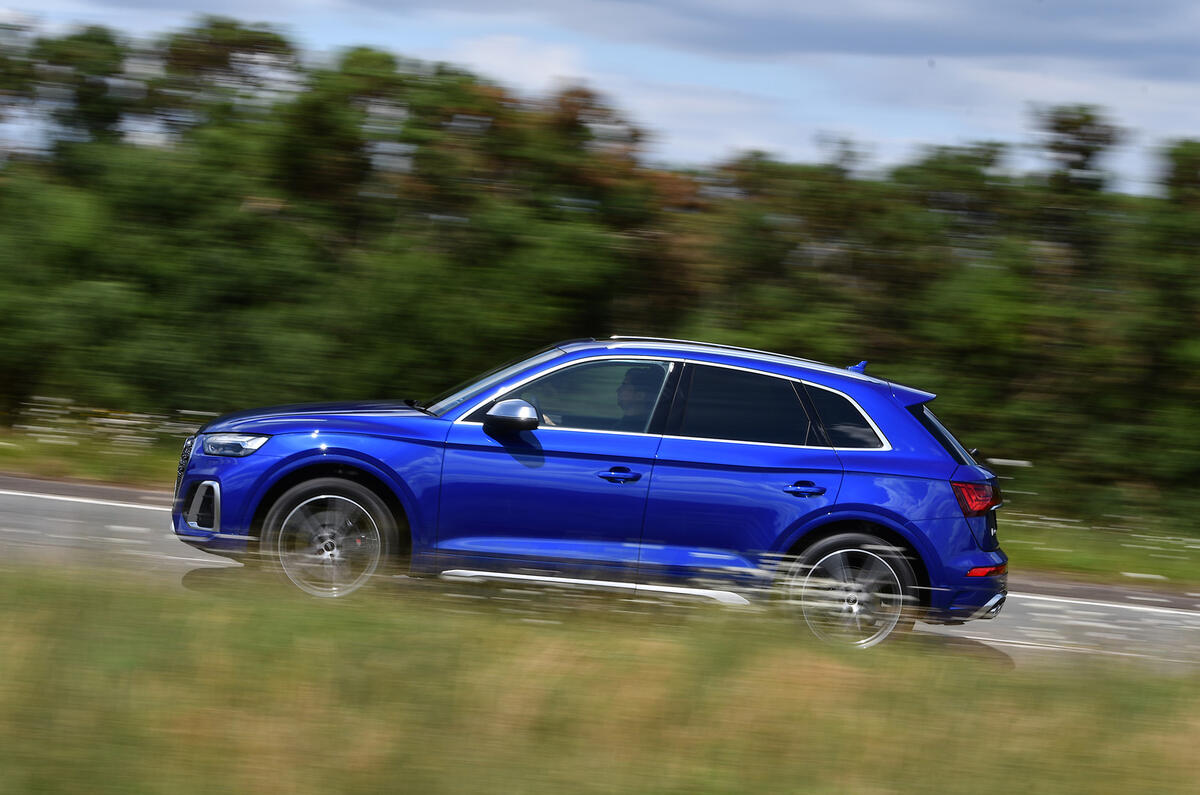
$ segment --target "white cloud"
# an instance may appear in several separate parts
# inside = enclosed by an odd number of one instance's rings
[[[485,77],[517,88],[526,93],[545,93],[557,85],[587,77],[581,52],[575,48],[553,44],[545,44],[514,35],[491,35],[455,41],[446,49],[429,51],[429,57],[467,66]]]
[[[990,138],[1016,144],[1032,140],[1029,104],[1095,103],[1106,109],[1117,123],[1140,132],[1109,164],[1136,179],[1153,175],[1151,147],[1163,139],[1200,132],[1200,66],[1193,34],[1200,26],[1200,5],[1179,0],[1144,0],[1137,4],[1099,4],[1091,0],[1050,0],[1015,3],[964,3],[960,0],[840,0],[834,4],[780,0],[512,0],[500,7],[492,0],[240,0],[212,0],[205,10],[276,23],[303,45],[329,49],[358,43],[391,48],[411,56],[457,63],[527,94],[544,94],[565,80],[585,80],[651,134],[650,156],[671,162],[692,163],[719,159],[740,148],[762,148],[796,160],[823,156],[814,139],[823,131],[849,136],[876,153],[875,163],[887,165],[912,156],[916,143],[947,144]],[[195,6],[174,0],[42,0],[32,11],[58,28],[65,21],[100,22],[130,33],[159,33],[189,23]]]

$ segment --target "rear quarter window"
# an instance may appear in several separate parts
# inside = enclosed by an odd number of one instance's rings
[[[813,385],[808,385],[807,392],[824,426],[833,447],[851,449],[879,449],[884,447],[883,441],[862,412],[849,400],[838,393]]]

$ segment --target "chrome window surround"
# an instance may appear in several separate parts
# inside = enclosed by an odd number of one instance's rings
[[[497,389],[469,407],[453,424],[483,426],[481,422],[469,421],[465,419],[487,403],[500,398],[534,380],[570,366],[601,361],[627,361],[644,360],[721,367],[794,382],[831,392],[847,400],[868,423],[884,445],[878,448],[836,447],[817,445],[793,445],[732,439],[718,439],[703,437],[690,437],[665,434],[662,438],[789,448],[871,453],[890,452],[893,448],[890,441],[871,417],[853,397],[839,390],[799,378],[766,372],[748,367],[690,359],[639,354],[616,355],[610,354],[569,361],[525,378],[505,388]],[[583,429],[539,425],[538,431],[549,430],[582,433],[597,433],[619,435],[655,435],[637,432]]]

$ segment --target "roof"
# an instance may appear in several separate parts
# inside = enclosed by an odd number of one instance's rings
[[[888,382],[875,377],[812,360],[749,348],[699,341],[681,339],[616,335],[607,339],[578,339],[565,341],[556,345],[565,351],[601,350],[637,350],[700,355],[702,359],[740,361],[832,376],[838,380],[845,380],[887,387]]]

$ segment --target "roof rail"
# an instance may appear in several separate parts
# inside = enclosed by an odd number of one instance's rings
[[[764,350],[724,344],[682,339],[645,336],[612,335],[608,339],[618,341],[635,341],[673,343],[693,345],[774,356],[782,356],[787,358],[817,364],[821,364],[813,360]]]

